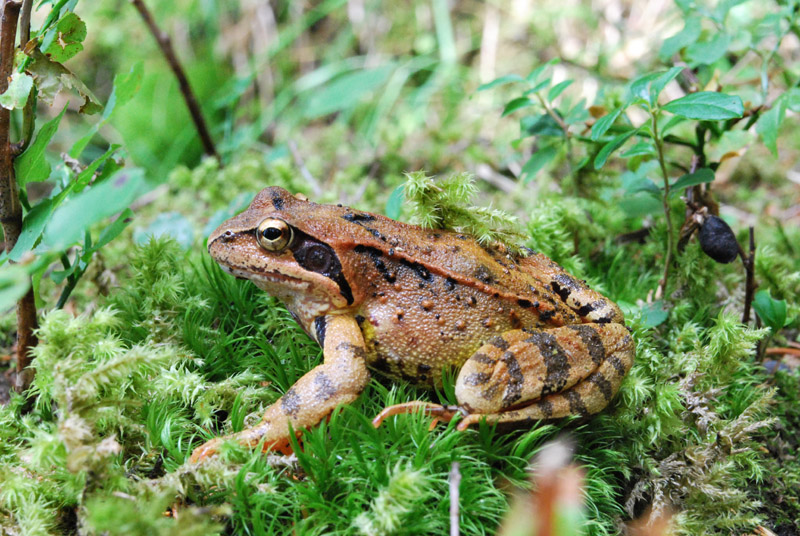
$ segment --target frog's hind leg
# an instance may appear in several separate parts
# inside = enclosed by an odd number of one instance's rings
[[[634,353],[633,341],[623,324],[610,323],[606,324],[580,324],[540,331],[529,332],[518,330],[508,332],[486,344],[465,363],[456,381],[456,395],[460,406],[470,414],[459,423],[460,430],[485,418],[489,422],[507,423],[533,420],[562,418],[571,415],[588,415],[601,411],[617,392],[624,376],[632,365]]]

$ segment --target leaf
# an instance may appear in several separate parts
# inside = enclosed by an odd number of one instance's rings
[[[671,185],[670,197],[678,197],[683,189],[700,184],[712,182],[715,177],[714,172],[709,168],[701,168],[692,173],[686,174],[681,177]]]
[[[383,85],[395,69],[395,65],[390,63],[373,69],[363,69],[340,76],[322,88],[314,90],[306,98],[303,112],[304,118],[311,119],[320,117],[354,107],[367,96]]]
[[[126,208],[115,220],[100,233],[97,243],[91,248],[90,252],[94,252],[97,251],[109,243],[121,233],[130,223],[134,217],[134,213],[130,208]]]
[[[674,35],[664,40],[659,53],[659,57],[662,61],[666,61],[684,48],[695,43],[701,34],[701,18],[693,15],[685,20],[684,28]]]
[[[31,90],[33,86],[33,78],[26,73],[13,72],[7,89],[0,97],[0,105],[8,110],[17,109],[21,109],[26,103]]]
[[[107,159],[113,155],[119,147],[119,145],[112,145],[106,152],[87,166],[84,170],[80,172],[71,185],[72,191],[77,193],[82,191],[87,186],[97,170]]]
[[[401,184],[393,190],[386,203],[385,212],[386,216],[393,219],[398,219],[401,213],[404,196],[403,192],[404,188]]]
[[[618,107],[611,112],[599,118],[592,127],[591,132],[591,139],[596,142],[613,124],[622,112],[624,108]]]
[[[53,199],[49,198],[43,200],[33,207],[26,215],[23,221],[21,232],[15,245],[9,254],[9,259],[13,261],[19,261],[24,254],[32,250],[49,220],[53,210]]]
[[[49,57],[52,61],[63,62],[73,57],[83,49],[82,43],[87,34],[85,23],[73,12],[69,12],[59,21],[54,30],[54,37],[44,51],[45,55]],[[41,45],[45,46],[45,42]]]
[[[564,80],[551,88],[548,93],[548,101],[552,101],[556,99],[562,92],[574,82],[573,80]]]
[[[79,109],[80,113],[89,114],[97,113],[103,109],[102,105],[89,89],[68,69],[60,63],[51,61],[36,49],[31,55],[32,61],[27,68],[28,73],[33,76],[38,92],[38,97],[45,102],[52,105],[57,94],[64,90],[74,89],[85,100]]]
[[[557,150],[554,145],[547,145],[538,149],[523,166],[521,172],[521,176],[524,180],[524,184],[533,179],[540,170],[555,157]]]
[[[93,223],[122,211],[149,188],[144,178],[144,170],[137,168],[122,169],[106,180],[87,189],[64,202],[55,212],[44,233],[42,244],[51,249],[61,250],[75,243]]]
[[[664,105],[663,109],[672,113],[689,119],[704,120],[723,120],[742,117],[744,111],[741,97],[708,91],[693,93],[672,101]]]
[[[785,117],[786,107],[786,100],[781,96],[773,102],[772,108],[761,115],[756,123],[756,132],[761,138],[765,145],[772,153],[776,157],[778,156],[777,141],[781,126]]]
[[[646,305],[641,308],[641,318],[640,323],[643,328],[652,328],[661,324],[667,320],[668,316],[668,312],[664,307],[664,302],[660,300]]]
[[[508,102],[505,107],[502,113],[501,117],[504,117],[514,112],[515,111],[525,107],[531,106],[533,103],[529,98],[525,97],[518,97]]]
[[[786,325],[787,317],[787,304],[785,300],[777,300],[772,298],[769,290],[759,290],[756,294],[753,303],[753,308],[764,323],[772,330],[773,334],[777,332]]]
[[[639,129],[631,129],[631,130],[617,136],[602,147],[595,158],[594,165],[594,169],[598,170],[604,166],[609,156],[626,142],[630,138],[637,133]]]
[[[649,102],[652,107],[656,105],[660,94],[669,82],[675,79],[685,68],[681,66],[676,66],[671,68],[652,81],[649,92]]]
[[[510,83],[523,81],[524,80],[520,75],[514,74],[508,74],[495,79],[487,83],[480,85],[477,89],[478,92],[483,91],[499,86]]]
[[[527,82],[535,83],[539,77],[547,68],[560,62],[560,58],[553,58],[547,62],[534,68],[531,72],[526,78]]]
[[[632,96],[627,100],[631,103],[633,99],[638,98],[650,103],[650,89],[652,82],[662,76],[664,72],[651,72],[643,75],[631,82],[629,86],[629,92]]]
[[[18,300],[27,292],[30,285],[30,278],[25,267],[20,265],[13,265],[7,264],[0,268],[0,310],[6,311],[13,307]]]
[[[539,116],[529,116],[523,117],[520,121],[520,126],[521,136],[533,136],[538,135],[545,136],[564,137],[564,132],[555,120],[548,114],[543,114]]]
[[[702,65],[707,65],[712,64],[724,56],[732,40],[730,35],[723,33],[716,33],[710,40],[693,44],[686,49],[685,55],[688,65],[693,68]]]
[[[33,182],[40,182],[45,180],[49,177],[51,168],[45,157],[45,150],[57,129],[66,109],[66,104],[63,110],[54,118],[43,125],[38,132],[34,141],[14,162],[17,180],[19,187],[23,188],[26,183]]]
[[[72,158],[79,158],[85,148],[98,131],[110,118],[114,111],[131,100],[140,89],[143,76],[143,63],[140,61],[133,65],[127,73],[121,74],[117,74],[114,79],[114,86],[107,102],[103,110],[102,119],[93,125],[89,132],[76,142],[70,150],[69,153]]]
[[[630,158],[636,156],[651,156],[656,154],[656,150],[652,143],[643,141],[635,144],[627,151],[620,156],[626,158]]]
[[[590,117],[589,111],[586,107],[586,99],[582,98],[565,114],[563,119],[566,124],[570,125],[587,121]]]

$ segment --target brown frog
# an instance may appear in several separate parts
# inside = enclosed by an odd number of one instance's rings
[[[230,274],[251,280],[260,288],[280,299],[303,327],[323,348],[324,363],[309,371],[266,411],[261,424],[225,438],[217,438],[193,450],[193,462],[214,454],[221,440],[234,439],[253,448],[261,443],[266,451],[288,445],[289,426],[297,430],[317,424],[339,405],[354,401],[369,381],[369,369],[423,386],[440,385],[443,368],[457,368],[456,393],[457,407],[415,402],[387,408],[376,419],[376,426],[386,416],[419,408],[443,420],[461,414],[460,430],[483,419],[495,423],[519,423],[597,413],[611,401],[634,359],[634,344],[617,305],[566,272],[546,256],[530,252],[527,256],[513,253],[501,245],[483,246],[469,236],[448,231],[428,230],[339,205],[320,205],[275,186],[260,191],[246,211],[222,224],[208,239],[210,255]]]

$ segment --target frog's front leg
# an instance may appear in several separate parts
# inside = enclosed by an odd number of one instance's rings
[[[314,368],[302,377],[277,401],[267,409],[261,422],[257,425],[241,432],[209,441],[194,450],[191,457],[193,463],[215,454],[223,441],[235,440],[251,448],[263,442],[265,451],[288,442],[290,425],[296,430],[313,426],[332,412],[335,407],[355,401],[368,382],[369,375],[366,365],[365,345],[363,336],[354,318],[346,315],[328,315],[325,319],[325,335],[320,342],[323,347],[324,363]]]

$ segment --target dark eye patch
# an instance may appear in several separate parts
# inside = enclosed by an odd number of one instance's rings
[[[336,283],[342,295],[347,300],[348,305],[353,303],[353,296],[352,291],[342,272],[342,267],[337,255],[331,247],[298,230],[295,230],[296,237],[295,244],[292,248],[292,252],[295,259],[304,269],[318,273],[330,279]]]

